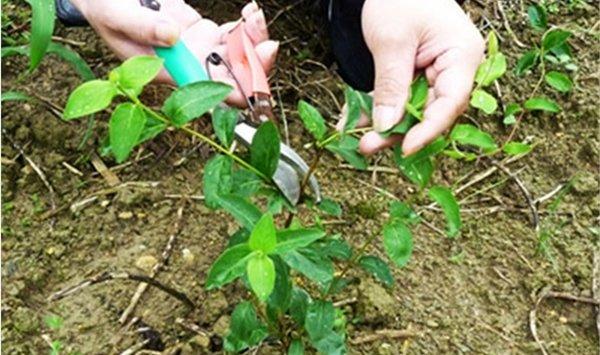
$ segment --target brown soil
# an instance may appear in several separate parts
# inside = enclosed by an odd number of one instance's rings
[[[7,139],[2,139],[2,344],[7,354],[35,354],[49,352],[43,334],[60,341],[67,353],[98,354],[118,353],[145,339],[133,330],[124,330],[117,321],[137,287],[134,282],[118,281],[91,286],[60,301],[50,302],[46,299],[55,292],[105,270],[147,273],[140,261],[160,257],[177,218],[176,209],[183,207],[183,223],[167,268],[158,275],[160,281],[186,293],[199,306],[192,310],[153,287],[146,292],[134,313],[153,329],[167,348],[181,347],[186,354],[220,352],[219,336],[207,340],[174,322],[182,317],[217,335],[225,333],[232,308],[247,293],[240,284],[207,293],[202,286],[208,269],[236,227],[230,217],[210,211],[199,201],[187,201],[172,195],[201,195],[202,168],[211,150],[171,131],[139,150],[131,165],[115,171],[122,184],[111,190],[90,163],[90,156],[106,132],[107,113],[96,115],[98,125],[91,140],[78,150],[87,122],[62,122],[43,104],[12,102],[2,105],[2,128],[48,176],[59,212],[49,217],[52,195]],[[343,299],[356,296],[359,302],[345,306],[351,340],[379,329],[410,329],[419,335],[409,339],[384,339],[351,348],[351,353],[376,354],[420,354],[475,353],[487,354],[540,353],[529,328],[529,315],[541,290],[548,289],[591,298],[593,257],[599,246],[598,150],[597,15],[592,7],[561,8],[559,13],[549,15],[553,24],[569,27],[574,33],[572,43],[579,69],[574,75],[577,86],[569,96],[544,93],[557,99],[565,110],[556,116],[528,115],[516,135],[520,140],[529,137],[537,144],[533,153],[507,167],[521,178],[535,199],[573,179],[573,187],[562,199],[555,214],[549,214],[549,201],[540,204],[541,230],[549,236],[547,254],[538,252],[539,242],[523,195],[513,180],[498,172],[461,193],[459,199],[480,192],[463,205],[464,228],[459,239],[449,240],[421,224],[415,231],[415,252],[407,267],[393,272],[398,284],[389,292],[364,276],[362,283],[339,297]],[[298,98],[308,99],[323,110],[333,123],[343,97],[341,80],[324,63],[330,63],[320,36],[315,36],[318,26],[309,20],[312,10],[303,4],[283,10],[274,1],[264,5],[269,19],[278,15],[272,26],[272,36],[282,41],[279,64],[271,80],[290,125],[291,144],[306,157],[311,153],[301,147],[309,140],[293,110]],[[330,221],[327,228],[357,245],[383,225],[390,197],[374,188],[381,188],[401,199],[407,196],[412,186],[398,174],[359,172],[343,168],[332,155],[324,163],[332,168],[317,173],[325,194],[343,204],[343,220]],[[549,298],[540,304],[537,314],[538,335],[551,354],[596,354],[599,348],[595,309],[588,304]],[[2,61],[2,90],[22,90],[63,106],[70,91],[81,82],[69,65],[50,55],[33,75],[19,81],[17,77],[28,67],[25,59],[15,57]],[[59,25],[56,35],[83,43],[73,47],[86,59],[98,77],[119,63],[90,29],[67,29]],[[517,47],[491,4],[487,9],[473,5],[468,8],[481,26],[489,22],[498,30],[511,67],[524,49]],[[435,180],[450,185],[466,174],[475,174],[491,168],[485,159],[467,164],[440,158]],[[503,103],[523,99],[533,87],[535,74],[521,79],[509,72],[500,82]],[[526,18],[518,8],[505,9],[511,25],[521,42],[532,43],[540,36],[527,28]],[[488,118],[470,110],[463,119],[474,120],[501,141],[510,133],[498,115]],[[217,2],[200,6],[206,16],[231,20],[238,4]],[[169,89],[151,86],[143,98],[149,103],[159,106]],[[58,331],[49,330],[42,319],[51,313],[64,317],[64,326]],[[444,229],[441,213],[427,211],[423,216],[436,227]],[[16,18],[25,7],[3,4],[3,11]],[[394,166],[387,151],[373,161],[379,166]],[[99,198],[73,212],[69,206],[95,195]],[[198,122],[198,129],[210,133],[208,122]],[[278,353],[273,347],[263,346],[259,353]],[[82,177],[66,168],[65,162],[79,170]],[[108,167],[117,165],[108,158],[103,158]],[[371,252],[384,255],[380,247]]]

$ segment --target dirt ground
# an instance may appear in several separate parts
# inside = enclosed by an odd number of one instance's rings
[[[170,131],[138,151],[128,164],[119,167],[109,158],[102,158],[121,182],[111,189],[89,161],[106,132],[107,113],[99,114],[92,138],[79,148],[88,122],[63,122],[50,111],[50,105],[63,106],[70,91],[81,81],[69,65],[50,55],[35,73],[23,79],[17,78],[28,66],[25,58],[12,57],[2,61],[2,91],[18,90],[39,96],[45,103],[8,102],[2,105],[2,344],[5,354],[41,354],[50,351],[44,336],[63,342],[64,353],[99,354],[119,353],[150,338],[149,348],[181,349],[182,354],[219,353],[232,309],[246,292],[241,285],[231,285],[222,291],[204,291],[203,284],[207,270],[227,242],[226,236],[235,231],[235,223],[223,213],[215,214],[194,197],[202,194],[201,178],[203,165],[213,152],[182,135]],[[531,154],[505,166],[522,181],[536,199],[571,181],[570,188],[558,202],[556,213],[550,213],[555,197],[539,203],[540,233],[535,233],[526,201],[515,181],[499,170],[461,192],[464,227],[459,239],[449,240],[421,223],[415,232],[415,252],[406,268],[393,270],[397,285],[388,291],[364,276],[362,283],[341,295],[340,300],[357,297],[358,301],[345,306],[351,340],[381,329],[409,329],[417,335],[406,339],[382,339],[350,347],[350,353],[363,354],[540,354],[530,328],[530,314],[540,293],[550,290],[583,297],[592,297],[594,253],[599,253],[599,217],[598,171],[600,159],[598,129],[598,11],[593,5],[581,5],[550,14],[550,23],[570,28],[578,72],[574,73],[575,89],[569,96],[543,92],[559,101],[564,110],[556,115],[527,115],[516,136],[530,139],[537,145]],[[291,145],[307,158],[309,153],[302,145],[310,140],[300,125],[293,107],[300,97],[316,104],[333,124],[343,97],[343,83],[336,75],[320,33],[308,1],[297,3],[263,2],[273,37],[282,41],[279,62],[271,80],[276,98],[288,121]],[[396,172],[360,172],[346,168],[333,156],[326,157],[325,168],[317,173],[325,195],[343,204],[343,218],[326,220],[329,232],[342,233],[349,242],[358,245],[385,222],[390,197],[405,198],[412,186]],[[549,297],[539,304],[536,315],[538,336],[550,354],[598,354],[599,343],[595,309],[590,304]],[[115,281],[92,286],[59,301],[47,301],[53,293],[106,270],[148,274],[153,258],[158,260],[172,234],[177,235],[168,265],[156,278],[185,293],[199,306],[192,310],[157,289],[149,288],[133,313],[143,322],[127,329],[117,321],[138,287],[131,281]],[[59,25],[55,33],[83,56],[98,77],[119,63],[90,29],[68,29]],[[487,32],[491,26],[498,31],[511,69],[524,49],[517,46],[495,5],[470,1],[466,7],[478,25]],[[493,166],[487,160],[465,163],[441,158],[435,180],[459,187]],[[532,90],[535,75],[519,79],[511,72],[500,80],[501,101],[521,100]],[[530,45],[540,36],[528,28],[526,16],[518,6],[505,6],[505,16],[518,40]],[[487,117],[470,110],[461,120],[474,121],[499,140],[506,139],[510,129],[504,127],[500,115]],[[196,6],[206,16],[224,20],[234,19],[239,2],[208,2]],[[22,146],[27,157],[43,170],[54,191],[53,195],[8,139]],[[2,11],[19,26],[27,5],[4,2]],[[169,89],[153,86],[144,95],[145,101],[158,107]],[[442,213],[425,210],[423,217],[437,228],[444,228]],[[64,326],[51,331],[42,319],[51,314],[64,318]],[[390,151],[373,158],[372,166],[393,167]],[[196,325],[212,336],[199,335],[178,322],[178,317]],[[210,125],[205,121],[196,123],[199,130],[210,134]],[[279,353],[267,344],[257,351],[263,354]],[[184,212],[178,233],[175,228],[179,208]],[[540,252],[540,236],[546,237],[544,252]],[[152,331],[137,332],[142,323]]]

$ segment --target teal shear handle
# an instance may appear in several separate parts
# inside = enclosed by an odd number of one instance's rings
[[[175,82],[179,86],[183,86],[195,82],[209,80],[208,74],[194,55],[184,43],[180,39],[173,47],[155,47],[155,51],[158,56],[164,60],[164,66]]]

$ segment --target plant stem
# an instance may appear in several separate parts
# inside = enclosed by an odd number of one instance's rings
[[[336,139],[337,139],[344,134],[349,134],[362,133],[367,132],[372,130],[372,128],[368,127],[366,128],[362,128],[354,129],[344,132],[336,132],[328,137],[322,141],[316,143],[317,148],[322,148],[324,147]]]
[[[136,97],[128,95],[128,98],[133,102],[158,120],[168,125],[172,126],[198,138],[211,146],[216,150],[229,157],[246,169],[252,172],[264,180],[270,183],[271,179],[266,176],[251,165],[235,154],[208,137],[197,131],[185,126],[177,127],[169,120],[145,105]]]

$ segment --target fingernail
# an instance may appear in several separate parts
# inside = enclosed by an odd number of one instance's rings
[[[167,45],[172,45],[176,43],[178,39],[179,35],[179,31],[178,27],[166,21],[162,21],[157,24],[156,29],[156,36],[157,40]]]
[[[374,127],[375,131],[380,132],[386,131],[394,126],[398,120],[396,107],[390,106],[379,105],[374,108],[373,115]]]

